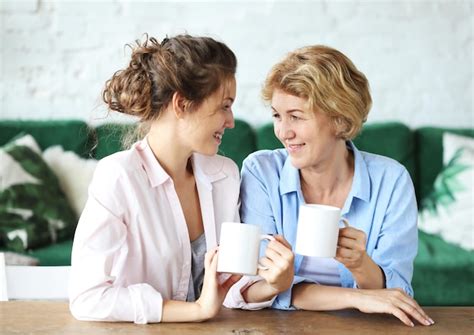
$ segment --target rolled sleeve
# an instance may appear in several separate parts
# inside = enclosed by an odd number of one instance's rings
[[[376,247],[371,258],[381,267],[385,275],[386,283],[386,288],[401,288],[412,297],[414,293],[411,284],[413,272],[413,264],[417,253],[418,245],[417,216],[417,208],[414,189],[408,173],[405,168],[395,184],[380,232]]]
[[[161,322],[162,317],[163,301],[161,294],[158,292],[148,284],[137,284],[128,286],[128,290],[130,294],[131,300],[131,304],[133,308],[134,312],[134,323],[140,324],[155,323]]]
[[[255,283],[259,281],[263,280],[263,278],[256,276],[245,276],[232,286],[227,295],[224,302],[224,306],[228,308],[237,308],[247,310],[258,310],[266,308],[271,307],[275,299],[275,297],[267,301],[256,303],[247,303],[243,297],[242,292]]]

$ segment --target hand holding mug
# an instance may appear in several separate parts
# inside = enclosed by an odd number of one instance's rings
[[[241,277],[240,275],[232,275],[222,282],[219,282],[217,275],[218,251],[217,247],[207,252],[205,256],[205,272],[203,282],[202,291],[200,296],[196,303],[200,306],[201,310],[202,319],[208,319],[214,317],[219,311],[227,293],[229,290]]]
[[[269,242],[265,253],[265,257],[260,258],[260,263],[266,268],[259,268],[258,273],[267,283],[274,292],[275,295],[287,290],[292,285],[294,274],[294,253],[292,252],[291,245],[280,235],[274,236],[274,240]]]
[[[351,271],[355,270],[361,267],[366,257],[368,257],[366,250],[366,235],[363,231],[356,229],[352,227],[347,227],[339,229],[339,234],[337,246],[337,250],[335,259],[341,263],[347,268]]]

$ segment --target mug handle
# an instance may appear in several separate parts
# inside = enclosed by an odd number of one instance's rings
[[[264,240],[273,241],[276,239],[271,235],[265,234],[260,236],[260,241]],[[261,270],[268,270],[268,267],[266,267],[258,263],[257,267]]]
[[[345,227],[346,228],[350,227],[349,221],[345,218],[341,218],[341,220],[343,223]]]

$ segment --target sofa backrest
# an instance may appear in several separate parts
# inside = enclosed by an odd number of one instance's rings
[[[119,151],[124,150],[123,144],[123,139],[126,134],[134,129],[136,125],[134,124],[128,124],[108,123],[96,127],[93,140],[94,156],[97,159],[101,159],[109,155]]]
[[[402,163],[408,170],[414,183],[416,184],[415,144],[413,132],[404,124],[397,122],[386,122],[384,123],[375,123],[364,125],[363,129],[354,141],[354,143],[358,149],[365,151],[390,157]],[[257,145],[258,149],[274,149],[283,147],[280,141],[275,137],[272,124],[267,124],[257,129]]]
[[[65,150],[74,152],[83,157],[91,157],[90,142],[92,131],[84,121],[76,120],[60,120],[48,121],[40,120],[36,121],[10,120],[0,121],[0,146],[6,143],[16,136],[22,133],[32,135],[43,150],[51,146],[60,144]]]
[[[431,127],[422,127],[415,130],[415,138],[417,151],[416,154],[416,165],[418,180],[417,190],[420,199],[424,198],[432,191],[435,179],[443,167],[443,133],[448,132],[465,136],[474,137],[474,129],[449,128]]]
[[[418,200],[423,199],[431,192],[435,178],[442,168],[442,158],[443,154],[442,139],[443,133],[448,131],[457,134],[474,137],[474,129],[427,127],[411,130],[404,124],[397,122],[385,122],[381,123],[373,123],[365,125],[361,133],[354,141],[355,145],[361,150],[391,157],[404,165],[409,172],[415,185]],[[0,145],[4,144],[21,133],[30,134],[34,137],[43,150],[50,146],[60,144],[64,149],[73,151],[83,157],[94,157],[99,159],[123,149],[122,144],[123,136],[135,126],[131,124],[106,124],[91,128],[86,122],[78,120],[56,120],[52,121],[36,120],[2,120],[0,124]],[[235,120],[235,128],[226,130],[219,153],[232,159],[241,167],[242,162],[248,154],[256,150],[282,148],[281,144],[273,134],[273,125],[269,123],[255,129],[243,120]]]
[[[236,162],[240,169],[243,161],[249,154],[257,150],[256,137],[254,129],[246,122],[241,120],[235,120],[235,127],[232,129],[226,129],[222,142],[219,148],[219,154],[231,158]]]

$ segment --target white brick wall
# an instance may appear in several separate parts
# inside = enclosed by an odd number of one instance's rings
[[[44,0],[0,0],[1,50],[0,94],[1,98],[0,119],[20,118],[24,119],[81,118],[93,123],[101,123],[106,112],[99,98],[102,86],[112,73],[128,63],[128,54],[124,50],[124,44],[132,42],[146,32],[160,39],[166,35],[184,32],[210,35],[224,41],[234,50],[239,60],[238,77],[238,93],[234,111],[236,116],[257,125],[270,121],[269,112],[258,97],[261,84],[269,68],[287,52],[297,47],[312,44],[325,44],[344,51],[367,76],[371,84],[374,104],[368,121],[399,120],[413,127],[432,125],[461,127],[474,126],[473,93],[473,2],[468,0],[424,1],[257,1],[181,2],[106,0],[98,1]]]

